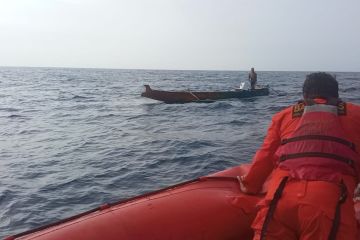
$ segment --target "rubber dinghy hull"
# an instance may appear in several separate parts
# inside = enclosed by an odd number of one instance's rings
[[[97,210],[81,216],[76,216],[71,219],[9,237],[8,239],[57,240],[70,239],[75,240],[96,240],[105,239],[109,240],[128,239],[180,240],[209,239],[251,239],[252,234],[249,226],[256,214],[255,205],[261,198],[257,196],[248,196],[240,192],[238,179],[235,177],[244,174],[248,166],[243,165],[221,172],[137,197],[114,204],[104,205]]]
[[[257,196],[245,195],[240,190],[238,177],[247,172],[249,165],[241,165],[236,167],[214,174],[180,184],[113,204],[106,204],[98,208],[56,223],[12,236],[5,239],[50,240],[98,240],[102,239],[111,240],[144,240],[195,240],[199,239],[215,240],[224,239],[228,240],[237,239],[246,240],[252,238],[251,224],[256,214],[256,205],[261,199],[261,195]],[[358,216],[360,208],[355,204]]]

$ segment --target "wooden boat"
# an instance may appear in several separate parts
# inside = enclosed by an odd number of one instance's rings
[[[253,235],[250,225],[256,214],[256,205],[264,195],[247,195],[240,192],[239,177],[248,171],[249,165],[241,165],[230,169],[182,183],[129,199],[110,204],[105,204],[97,208],[63,220],[59,222],[5,238],[5,240],[61,240],[65,239],[78,240],[140,240],[144,239],[151,240],[217,240],[221,239],[234,240],[251,240]],[[360,219],[360,206],[358,202],[355,206],[357,218]]]
[[[259,86],[251,91],[251,89],[247,90],[240,89],[236,89],[232,91],[224,91],[202,92],[195,92],[189,90],[185,91],[171,91],[153,90],[149,85],[145,85],[145,92],[142,93],[141,96],[165,102],[166,103],[177,103],[200,102],[209,102],[221,99],[242,98],[247,98],[259,96],[264,96],[269,94],[269,89],[266,85],[265,87]]]

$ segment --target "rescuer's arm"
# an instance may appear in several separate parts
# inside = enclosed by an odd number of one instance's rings
[[[347,115],[340,118],[341,122],[342,120],[342,125],[348,138],[355,144],[355,148],[358,153],[360,152],[360,128],[358,127],[353,127],[356,126],[360,126],[360,105],[351,103],[346,103],[346,105]],[[360,201],[360,168],[359,164],[354,165],[356,168],[358,185],[357,186],[354,193],[354,200],[356,201]]]
[[[273,118],[269,128],[266,136],[262,145],[253,158],[251,167],[247,175],[241,177],[241,185],[242,191],[246,193],[255,194],[261,191],[262,186],[274,168],[277,160],[275,154],[276,151],[280,144],[280,117],[277,113]]]

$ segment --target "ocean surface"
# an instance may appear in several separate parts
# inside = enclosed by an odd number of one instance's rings
[[[258,72],[258,84],[270,84],[271,95],[254,98],[224,100],[210,103],[166,104],[140,96],[145,84],[150,84],[153,89],[176,90],[230,90],[247,80],[247,72],[235,71],[178,71],[45,68],[11,68],[1,67],[0,73],[0,238],[47,224],[96,207],[106,202],[113,202],[218,171],[250,161],[256,150],[261,144],[273,114],[300,99],[303,80],[308,72]],[[338,73],[336,75],[340,85],[340,94],[343,100],[360,103],[360,73]]]

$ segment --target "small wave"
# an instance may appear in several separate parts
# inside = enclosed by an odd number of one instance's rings
[[[78,95],[66,94],[65,95],[61,95],[56,98],[57,101],[69,101],[76,100],[89,99],[86,97]]]
[[[348,80],[359,80],[359,78],[357,77],[346,77],[343,79]]]
[[[88,97],[77,95],[75,95],[71,98],[74,99],[88,99]]]
[[[4,203],[7,202],[11,202],[9,201],[16,197],[16,192],[13,191],[8,189],[5,189],[0,196],[0,202]]]
[[[170,146],[175,148],[179,150],[184,149],[188,149],[186,150],[193,149],[197,149],[205,147],[215,147],[216,145],[216,143],[210,141],[200,140],[183,141],[177,140],[173,140],[172,142],[171,140]]]
[[[68,101],[77,100],[92,99],[89,97],[87,97],[79,95],[69,93],[65,93],[65,94],[59,96],[56,100],[61,101]]]
[[[60,101],[68,101],[72,99],[67,97],[61,96],[60,96],[55,100]]]
[[[228,124],[235,125],[240,125],[248,123],[248,121],[234,120],[230,121]]]
[[[13,108],[0,108],[0,111],[12,112],[16,112],[20,110],[19,109]]]
[[[344,93],[345,92],[357,91],[359,89],[355,87],[350,87],[348,88],[343,89]]]
[[[360,104],[360,98],[358,97],[347,97],[345,98],[341,98],[345,101],[347,101]]]
[[[105,114],[107,115],[103,115],[97,116],[93,119],[97,120],[105,118],[110,118],[118,116],[115,114]]]
[[[82,110],[87,109],[90,107],[87,105],[82,104],[84,105],[79,105],[74,107],[75,110]]]
[[[25,118],[25,116],[16,114],[12,114],[7,117],[9,118]]]
[[[73,187],[75,188],[79,186],[81,186],[88,183],[89,181],[87,178],[83,177],[75,177],[72,179],[67,179],[61,182],[50,183],[47,185],[39,189],[39,193],[50,193],[61,190],[65,190],[65,189]]]
[[[232,108],[233,106],[230,102],[226,101],[217,101],[215,104],[209,105],[204,106],[207,108],[211,107],[209,108],[213,110],[221,109],[223,110]]]
[[[19,134],[24,135],[28,135],[38,133],[41,131],[39,130],[22,130],[24,131],[20,131]]]
[[[24,172],[22,175],[18,176],[18,179],[28,180],[29,179],[38,179],[42,177],[45,177],[50,174],[50,172],[34,171],[33,172],[27,171],[28,172]],[[35,169],[40,166],[35,166],[34,169]]]

